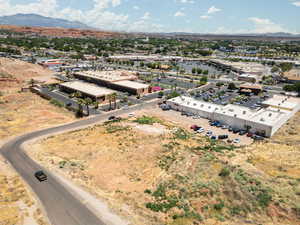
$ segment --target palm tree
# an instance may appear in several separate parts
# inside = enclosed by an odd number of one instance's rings
[[[79,98],[78,100],[77,98],[78,108],[77,114],[78,112],[77,116],[79,117],[82,117],[83,115],[83,106],[85,103],[83,99]]]
[[[93,104],[93,100],[92,99],[88,97],[89,98],[85,98],[84,101],[85,106],[86,104],[87,110],[87,116],[91,115],[90,114],[89,106]]]
[[[117,107],[117,102],[116,104],[117,97],[117,93],[113,93],[112,95],[112,99],[114,103],[114,109],[118,108]]]
[[[109,110],[113,109],[112,108],[112,101],[113,97],[112,94],[110,94],[106,97],[108,97],[109,103]]]
[[[83,97],[82,96],[81,92],[76,91],[74,94],[74,97],[79,98]]]

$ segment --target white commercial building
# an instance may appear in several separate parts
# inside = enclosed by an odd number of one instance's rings
[[[300,99],[283,96],[278,95],[262,103],[264,107],[256,110],[251,109],[246,107],[229,104],[230,105],[223,106],[194,99],[190,97],[183,97],[183,96],[168,100],[167,103],[172,109],[179,111],[189,112],[207,119],[215,120],[219,121],[223,124],[225,124],[235,128],[244,129],[254,133],[258,132],[268,137],[272,136],[280,127],[298,111],[300,110]]]
[[[86,82],[78,81],[70,81],[72,82],[67,82],[60,84],[60,89],[62,90],[70,93],[79,92],[84,96],[89,97],[96,101],[104,102],[107,100],[107,96],[116,93],[115,91],[107,88],[96,86],[98,85],[91,84]]]

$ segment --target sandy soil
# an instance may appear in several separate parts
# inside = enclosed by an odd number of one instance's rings
[[[273,143],[257,143],[231,151],[221,151],[215,150],[214,145],[210,145],[207,139],[201,135],[190,133],[187,139],[174,138],[174,133],[181,126],[188,131],[191,124],[201,124],[205,127],[206,121],[196,120],[179,115],[175,111],[164,112],[157,109],[150,109],[135,112],[133,116],[121,122],[96,126],[47,138],[31,144],[29,154],[35,159],[51,169],[58,170],[74,182],[86,188],[98,198],[106,200],[109,206],[133,224],[167,224],[174,225],[183,224],[187,225],[197,223],[193,218],[185,217],[173,220],[171,216],[182,211],[171,209],[168,213],[155,213],[146,208],[145,204],[153,199],[144,191],[156,189],[159,184],[167,184],[168,189],[177,184],[176,191],[183,189],[187,190],[186,200],[194,210],[205,218],[205,224],[297,224],[297,218],[295,212],[299,199],[300,183],[296,178],[298,174],[297,169],[298,165],[292,153],[296,153],[295,149],[286,149],[277,153]],[[256,209],[258,190],[267,190],[272,189],[272,196],[273,200],[268,207],[255,213],[246,213],[241,217],[230,214],[233,206],[245,210],[249,207]],[[279,163],[279,158],[295,170],[290,173],[288,167],[284,166],[287,170],[281,169],[282,175],[295,176],[287,180],[269,174],[272,169],[269,163]],[[160,121],[153,124],[139,124],[134,122],[136,118],[144,115],[155,116]],[[218,175],[224,166],[230,168],[231,174],[228,179],[223,179]],[[214,205],[221,200],[225,202],[225,209],[221,212],[214,209]],[[189,179],[182,183],[178,183],[178,174]],[[247,182],[240,179],[240,170],[245,174]],[[206,191],[213,191],[214,195],[205,195]],[[262,161],[256,160],[255,156],[264,157]],[[207,146],[206,153],[198,150]],[[253,186],[253,180],[257,181],[258,188]],[[193,189],[199,184],[204,185],[199,189]],[[250,194],[251,190],[256,190],[256,195]],[[202,193],[195,197],[195,191]],[[203,206],[207,207],[207,211],[203,211]],[[168,193],[175,193],[171,188]],[[287,124],[283,129],[289,129]],[[221,143],[218,148],[223,148]],[[279,137],[282,131],[278,131]],[[268,161],[270,157],[274,158]]]
[[[21,88],[28,86],[28,82],[31,78],[50,77],[52,72],[39,66],[16,60],[4,58],[0,58],[0,146],[8,140],[18,135],[44,128],[57,125],[75,120],[75,118],[73,114],[64,109],[58,108],[47,101],[32,93],[28,92],[20,92]],[[18,175],[4,163],[2,157],[0,160],[0,208],[0,224],[15,225],[38,225],[47,224],[44,217],[35,200],[33,195],[24,184]]]
[[[11,225],[47,225],[48,223],[43,217],[39,204],[32,196],[33,195],[31,191],[13,170],[5,161],[1,156],[0,158],[0,215],[0,224]]]

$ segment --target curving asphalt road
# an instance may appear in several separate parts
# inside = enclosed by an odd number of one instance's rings
[[[143,107],[157,104],[157,100],[150,103],[144,103],[126,110],[121,110],[111,113],[97,116],[83,120],[78,121],[68,124],[52,128],[45,129],[20,136],[10,141],[1,147],[0,151],[6,160],[10,162],[10,163],[26,182],[27,182],[38,197],[43,205],[49,219],[52,225],[102,225],[106,224],[73,195],[53,176],[49,173],[47,173],[48,177],[48,181],[44,182],[39,182],[34,176],[34,172],[45,169],[28,157],[21,147],[23,143],[42,136],[79,128],[83,126],[88,126],[106,119],[112,115],[117,116],[126,113],[132,112]]]

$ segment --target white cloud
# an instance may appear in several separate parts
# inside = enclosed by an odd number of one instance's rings
[[[200,17],[200,18],[205,20],[211,18],[211,17],[207,15],[203,15],[201,16]]]
[[[183,3],[184,4],[188,3],[192,4],[196,2],[193,0],[175,0],[175,2]]]
[[[133,6],[133,9],[138,10],[141,8],[138,6]]]
[[[149,20],[150,18],[150,13],[149,12],[145,12],[145,14],[143,15],[141,19],[144,20]]]
[[[224,27],[225,26],[218,27],[216,31],[212,33],[221,34],[251,34],[255,33],[259,34],[266,33],[275,33],[279,32],[296,33],[296,32],[283,28],[282,26],[273,22],[269,19],[263,18],[253,17],[248,18],[248,20],[252,22],[254,24],[254,28],[250,29],[232,29]]]
[[[176,17],[181,17],[185,16],[185,13],[184,13],[180,11],[177,12],[173,15]]]
[[[217,8],[214,6],[213,6],[209,8],[207,12],[207,14],[213,14],[217,12],[222,11],[221,9]]]
[[[121,5],[122,0],[93,0],[93,5],[92,9],[88,10],[81,10],[68,7],[62,9],[58,7],[58,0],[36,0],[32,3],[26,4],[14,4],[9,0],[0,0],[0,15],[11,15],[19,13],[33,13],[45,16],[53,17],[82,22],[94,27],[106,30],[133,31],[143,30],[146,31],[155,31],[159,30],[161,26],[153,23],[142,21],[150,19],[150,13],[146,13],[140,20],[134,21],[129,21],[129,16],[125,14],[120,14],[112,12],[110,9]]]
[[[255,17],[250,17],[249,20],[254,23],[255,27],[253,31],[251,32],[258,33],[266,33],[283,32],[291,32],[289,31],[281,26],[281,25],[275,23],[268,19]]]
[[[298,7],[300,7],[300,1],[296,1],[298,2],[293,2],[292,4]]]

